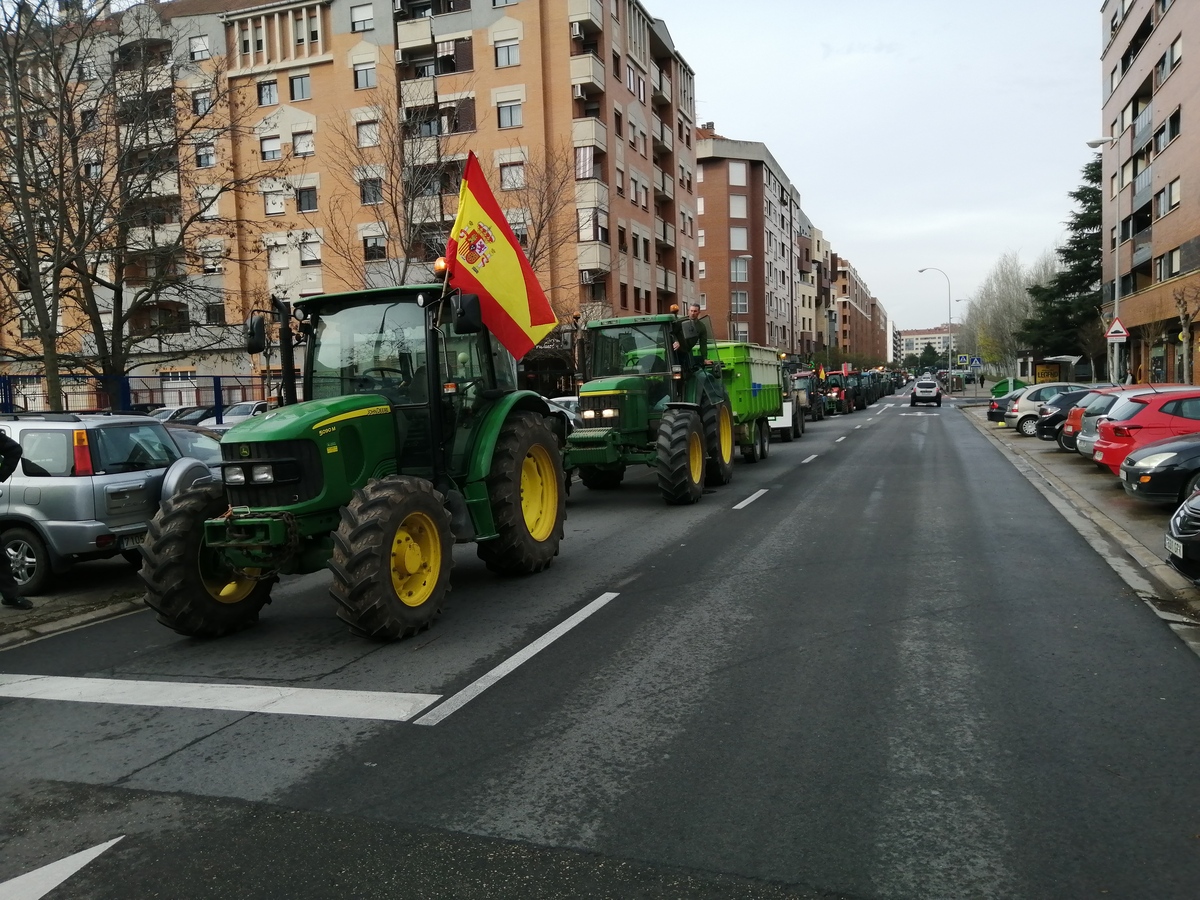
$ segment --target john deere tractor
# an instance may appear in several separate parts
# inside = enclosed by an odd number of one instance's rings
[[[659,492],[669,504],[691,504],[700,498],[704,485],[723,485],[733,478],[733,417],[713,347],[710,360],[707,321],[680,320],[670,314],[599,320],[588,323],[583,342],[584,382],[579,395],[580,413],[585,425],[569,434],[564,465],[577,470],[584,485],[593,490],[618,488],[629,465],[644,464],[656,468]]]
[[[563,468],[549,408],[538,395],[517,389],[515,360],[483,327],[477,296],[445,293],[439,284],[317,296],[300,302],[296,313],[308,342],[303,379],[305,400],[233,426],[222,438],[222,483],[201,483],[166,500],[151,525],[143,548],[147,601],[163,624],[187,636],[220,636],[254,624],[280,574],[330,569],[338,614],[357,634],[378,639],[397,639],[425,629],[436,616],[449,589],[454,543],[475,541],[480,558],[496,573],[530,574],[548,567],[559,550],[565,516]]]

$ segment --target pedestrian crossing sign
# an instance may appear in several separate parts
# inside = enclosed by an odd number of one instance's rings
[[[970,368],[982,368],[982,361],[980,357],[974,356],[976,357],[971,357],[970,364]]]
[[[960,367],[966,366],[968,361],[968,354],[959,354],[957,360]]]

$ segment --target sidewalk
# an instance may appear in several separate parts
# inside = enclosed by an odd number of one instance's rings
[[[85,624],[147,608],[143,601],[144,592],[140,578],[129,564],[118,558],[81,564],[55,580],[49,594],[30,598],[34,605],[32,610],[15,610],[0,606],[0,650]]]

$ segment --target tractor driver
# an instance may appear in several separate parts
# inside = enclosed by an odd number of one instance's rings
[[[689,307],[688,317],[695,325],[695,336],[686,340],[686,347],[680,339],[674,340],[673,349],[678,352],[682,350],[681,354],[685,366],[689,368],[699,366],[707,359],[708,337],[706,324],[700,317],[701,308],[698,302],[692,302]],[[696,353],[698,347],[700,353]]]

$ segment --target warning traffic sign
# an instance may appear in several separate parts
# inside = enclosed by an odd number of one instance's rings
[[[1124,342],[1129,336],[1129,332],[1121,322],[1119,318],[1114,318],[1105,335],[1109,342]]]

